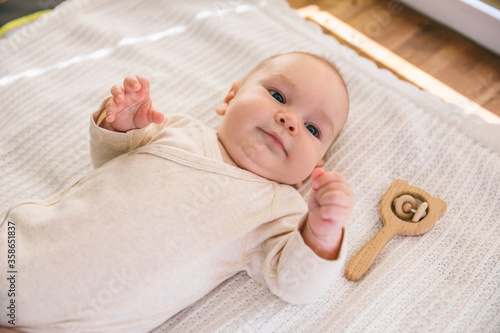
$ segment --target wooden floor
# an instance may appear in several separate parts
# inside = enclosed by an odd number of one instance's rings
[[[418,13],[394,0],[288,0],[292,8],[298,9],[313,4],[318,6],[321,10],[326,11],[397,55],[489,111],[500,117],[500,56],[484,48],[444,26]],[[341,43],[350,45],[346,41],[340,40]]]

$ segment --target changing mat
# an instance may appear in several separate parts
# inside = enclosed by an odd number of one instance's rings
[[[150,78],[153,106],[165,113],[188,113],[216,129],[219,119],[214,110],[235,80],[241,79],[260,61],[272,55],[288,51],[306,51],[325,56],[335,61],[347,84],[351,101],[350,116],[342,133],[327,155],[325,169],[342,172],[356,191],[357,203],[347,227],[348,261],[382,228],[379,212],[380,199],[395,178],[401,178],[446,201],[449,209],[432,230],[422,236],[410,237],[397,236],[389,242],[366,275],[357,282],[348,281],[342,273],[332,277],[333,285],[316,303],[298,306],[285,303],[242,272],[230,278],[202,299],[171,318],[152,332],[499,332],[500,325],[500,129],[400,80],[323,34],[317,25],[305,21],[282,0],[250,1],[68,0],[36,21],[0,39],[0,185],[0,213],[17,201],[48,196],[90,170],[88,131],[89,115],[109,93],[109,89],[128,75],[144,74]],[[306,198],[311,188],[308,181],[300,191]]]

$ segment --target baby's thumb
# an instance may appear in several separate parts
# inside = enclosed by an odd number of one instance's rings
[[[311,179],[314,190],[321,186],[318,186],[321,184],[316,180],[327,172],[322,168],[318,167],[314,169],[311,175]]]
[[[164,114],[161,112],[155,109],[152,109],[153,115],[153,122],[157,124],[162,124],[164,121]]]

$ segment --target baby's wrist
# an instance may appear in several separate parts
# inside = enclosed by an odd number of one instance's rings
[[[302,236],[306,245],[310,247],[317,255],[325,259],[330,260],[334,260],[338,259],[344,235],[344,228],[337,229],[327,236],[319,236],[314,233],[310,227],[309,223],[306,223],[302,231]]]
[[[122,132],[117,130],[111,125],[113,124],[109,123],[106,119],[99,125],[98,126],[100,127],[107,130],[117,132]]]

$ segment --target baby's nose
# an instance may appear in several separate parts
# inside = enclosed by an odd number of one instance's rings
[[[294,135],[296,134],[298,130],[297,121],[296,117],[292,114],[287,112],[279,112],[276,116],[276,121],[278,122],[289,131],[289,133]]]

